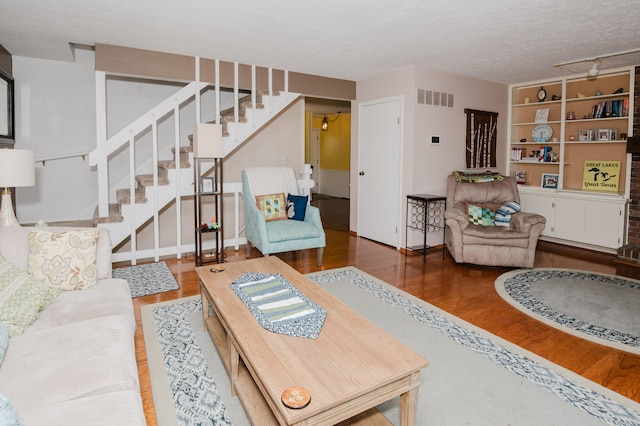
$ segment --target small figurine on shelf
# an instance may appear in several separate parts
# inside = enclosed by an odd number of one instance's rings
[[[215,218],[212,218],[210,222],[208,223],[202,223],[201,226],[201,230],[206,231],[219,229],[219,224],[217,223]]]

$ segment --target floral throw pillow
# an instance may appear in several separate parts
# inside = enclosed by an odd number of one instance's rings
[[[255,197],[258,209],[263,212],[266,222],[277,220],[287,220],[287,205],[285,199],[284,193],[279,193],[275,194],[261,195]]]
[[[94,287],[97,283],[96,250],[99,229],[95,228],[87,228],[70,231],[56,232],[40,229],[31,231],[29,235],[30,241],[30,252],[28,262],[29,271],[35,278],[48,286],[62,290],[79,290]]]

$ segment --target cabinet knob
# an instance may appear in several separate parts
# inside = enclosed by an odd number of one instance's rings
[[[364,176],[365,174],[365,172],[364,171],[360,171],[359,174],[360,176]]]

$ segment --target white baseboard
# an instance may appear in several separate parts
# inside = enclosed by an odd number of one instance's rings
[[[326,195],[343,198],[350,198],[350,172],[346,170],[320,169],[321,177],[320,184],[316,192]]]
[[[126,262],[131,261],[132,256],[132,252],[119,252],[112,254],[112,263],[117,262]],[[138,250],[135,256],[136,260],[147,259],[154,259],[156,254],[154,249]],[[158,249],[158,256],[161,257],[176,256],[178,251],[176,246],[164,247]],[[195,244],[188,244],[180,246],[182,255],[191,254],[195,253]],[[231,248],[233,249],[236,243],[235,239],[229,239],[224,241],[223,247],[224,249]],[[214,242],[203,242],[203,252],[215,249],[214,248]],[[246,245],[246,238],[243,237],[238,239],[238,245]]]

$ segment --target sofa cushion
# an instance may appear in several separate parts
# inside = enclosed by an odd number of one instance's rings
[[[129,318],[129,328],[133,331],[136,326],[131,295],[127,281],[122,279],[112,278],[99,281],[95,287],[81,291],[64,291],[45,309],[41,312],[38,318],[24,333],[29,333],[76,322],[113,315],[123,315]]]
[[[27,333],[12,339],[0,372],[0,392],[8,397],[19,412],[45,407],[80,398],[111,392],[139,388],[134,343],[134,333],[131,329],[129,319],[122,315],[112,315]]]
[[[529,241],[529,234],[512,228],[498,227],[488,227],[476,225],[470,225],[462,231],[462,242],[466,245],[484,245],[493,246],[497,245],[511,247],[528,247]]]
[[[288,220],[287,221],[267,222],[267,234],[270,243],[321,237],[323,231],[309,222]]]
[[[260,195],[256,196],[256,203],[258,208],[264,215],[265,221],[270,222],[268,221],[286,220],[287,218],[285,197],[283,192],[274,194]]]
[[[80,290],[95,286],[98,278],[96,259],[98,228],[86,228],[59,232],[42,229],[34,229],[29,233],[30,250],[28,263],[30,272],[38,280],[51,287],[63,290]]]
[[[95,395],[62,402],[58,404],[40,407],[20,412],[20,416],[26,425],[66,426],[75,425],[108,426],[142,426],[146,425],[140,394],[137,390],[124,390]]]
[[[287,199],[287,215],[289,219],[303,221],[305,217],[308,200],[308,196],[302,196],[298,195],[288,194]]]
[[[0,321],[9,328],[9,333],[12,338],[23,333],[25,329],[33,323],[42,309],[53,301],[60,292],[44,285],[25,272],[8,262],[0,256]]]

